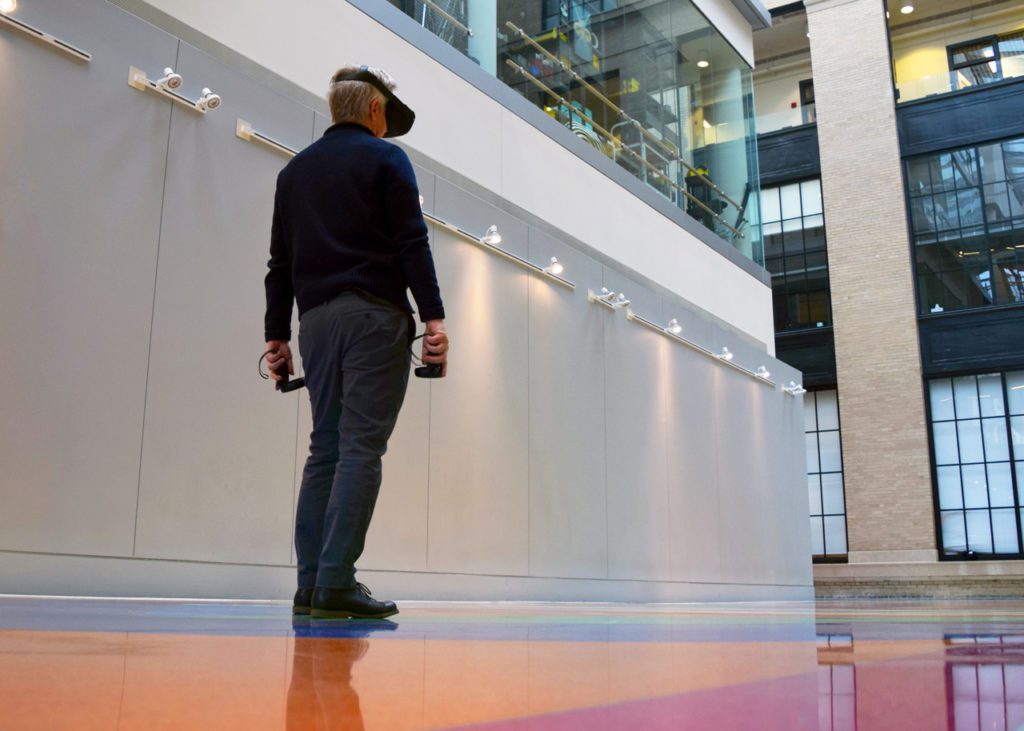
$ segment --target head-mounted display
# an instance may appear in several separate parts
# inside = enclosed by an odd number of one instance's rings
[[[347,81],[356,81],[368,83],[384,95],[387,100],[385,111],[387,130],[384,136],[389,138],[404,135],[410,130],[415,120],[415,113],[394,94],[373,72],[369,71],[367,66],[362,66],[356,72],[332,78],[332,84]]]

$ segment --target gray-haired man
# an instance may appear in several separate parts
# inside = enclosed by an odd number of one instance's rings
[[[348,66],[333,74],[328,98],[334,123],[320,139],[297,155],[278,176],[266,288],[265,348],[270,369],[294,371],[289,345],[292,298],[297,301],[300,319],[299,344],[312,407],[313,429],[298,500],[295,537],[299,578],[293,611],[320,617],[386,617],[398,612],[393,602],[377,601],[355,578],[355,563],[362,552],[381,481],[381,461],[404,398],[408,380],[414,323],[405,290],[410,288],[426,328],[421,358],[446,370],[448,341],[444,326],[444,312],[412,167],[402,149],[380,138],[402,135],[413,125],[414,113],[395,96],[393,79],[380,69]]]

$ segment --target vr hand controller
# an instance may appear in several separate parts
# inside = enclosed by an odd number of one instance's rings
[[[294,380],[290,380],[287,366],[286,364],[273,372],[281,376],[281,379],[276,382],[276,389],[284,393],[286,393],[300,389],[305,386],[304,378],[298,378]]]
[[[298,378],[290,381],[287,364],[286,362],[273,371],[282,378],[276,381],[275,386],[276,390],[286,393],[300,389],[305,386],[304,378]],[[264,353],[261,357],[258,366],[260,375],[265,381],[271,377],[262,371],[262,363],[270,351]]]
[[[419,365],[414,370],[414,375],[419,378],[435,379],[444,377],[443,372],[443,364],[437,363],[425,363],[412,352],[412,343],[410,343],[410,350],[413,360]],[[426,333],[414,337],[412,342],[425,337]]]

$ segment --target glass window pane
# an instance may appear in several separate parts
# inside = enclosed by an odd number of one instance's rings
[[[987,183],[997,182],[1005,180],[1006,176],[1003,161],[1002,149],[999,143],[994,144],[979,146],[978,150],[981,168],[982,180]]]
[[[847,550],[845,530],[845,518],[842,516],[824,517],[824,523],[826,546],[826,552],[831,555],[841,554],[845,554]]]
[[[1016,458],[1024,457],[1024,417],[1020,416],[1010,417],[1010,436],[1013,452]]]
[[[1004,418],[990,418],[982,420],[982,427],[984,438],[985,460],[991,462],[1010,460],[1007,442],[1006,429],[1006,422]]]
[[[992,507],[1013,507],[1014,503],[1010,463],[1005,463],[987,464],[987,474],[990,503]]]
[[[960,469],[955,466],[937,467],[937,475],[939,494],[939,509],[963,508],[963,497],[961,492]]]
[[[802,216],[800,197],[800,184],[781,185],[780,192],[782,219],[798,218]]]
[[[824,555],[824,546],[823,523],[821,518],[810,518],[811,539],[813,555]]]
[[[966,550],[966,538],[964,518],[962,511],[944,511],[941,515],[941,521],[943,548],[945,551],[958,552]]]
[[[992,523],[995,553],[1019,553],[1015,509],[1007,510],[992,510]]]
[[[806,473],[815,473],[820,472],[818,457],[817,433],[806,433],[807,465]]]
[[[821,472],[838,472],[842,470],[842,466],[840,448],[840,440],[838,432],[820,432],[818,436],[819,440],[820,462]]]
[[[1008,399],[1009,414],[1024,414],[1024,371],[1014,371],[1006,374],[1006,384]]]
[[[817,431],[817,425],[815,405],[816,401],[816,396],[815,392],[810,392],[805,395],[804,400],[805,432]]]
[[[980,394],[980,408],[982,417],[1001,416],[1005,413],[1001,374],[986,374],[978,376],[978,386]]]
[[[975,376],[966,376],[953,379],[954,386],[956,415],[958,419],[978,418],[980,415],[977,390],[977,380]]]
[[[942,422],[933,425],[933,434],[935,450],[936,464],[941,465],[957,464],[959,460],[955,422]]]
[[[987,553],[991,553],[993,549],[991,527],[989,519],[989,511],[985,510],[966,511],[968,547],[971,551]]]
[[[968,465],[961,468],[965,508],[988,508],[988,495],[985,466],[980,465]]]
[[[980,423],[980,420],[957,421],[957,435],[959,446],[961,463],[975,463],[984,461]]]
[[[822,213],[823,212],[820,179],[815,180],[805,181],[800,184],[803,213],[804,217]]]
[[[762,219],[765,223],[781,221],[781,215],[778,188],[775,187],[771,188],[763,189],[761,195]]]
[[[809,511],[812,516],[822,514],[822,504],[820,484],[820,478],[818,474],[808,475],[808,485]]]
[[[957,191],[957,208],[960,215],[960,227],[977,226],[983,225],[983,215],[980,192],[977,188]]]
[[[824,514],[842,514],[845,512],[843,488],[843,478],[842,474],[822,474],[821,478]]]
[[[823,391],[817,392],[817,410],[819,426],[818,430],[826,430],[839,429],[839,421],[837,401],[837,391],[832,390]]]
[[[939,379],[930,381],[929,385],[930,395],[931,417],[933,421],[942,421],[954,419],[954,411],[952,387],[951,379]]]

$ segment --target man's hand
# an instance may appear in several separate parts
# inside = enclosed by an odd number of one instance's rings
[[[447,374],[447,356],[449,348],[449,340],[445,328],[444,320],[432,320],[425,323],[426,333],[423,339],[423,344],[421,360],[425,363],[442,365],[442,378]]]
[[[276,372],[282,365],[286,364],[290,376],[295,374],[291,351],[288,341],[274,340],[266,342],[265,352],[267,353],[266,362],[270,372],[271,378],[276,382],[282,380],[282,376]]]

